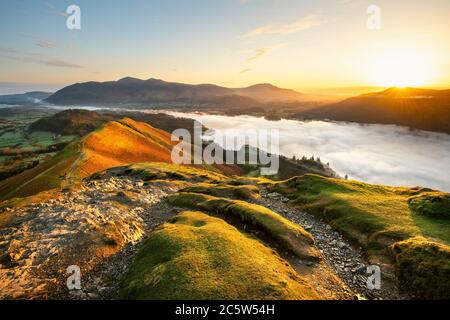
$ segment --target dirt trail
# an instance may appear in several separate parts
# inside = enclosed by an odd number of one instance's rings
[[[263,187],[261,187],[261,198],[255,201],[256,203],[264,206],[279,214],[302,227],[313,235],[316,245],[324,256],[327,263],[346,284],[349,287],[356,293],[362,297],[368,299],[387,299],[392,300],[403,299],[391,278],[390,274],[386,279],[382,272],[381,285],[381,289],[368,289],[368,277],[372,274],[367,272],[367,267],[370,266],[361,248],[356,248],[349,243],[343,236],[334,230],[326,223],[321,221],[314,216],[300,210],[294,206],[288,205],[288,199],[277,193],[270,193]]]

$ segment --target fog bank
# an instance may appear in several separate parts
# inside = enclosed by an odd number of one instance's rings
[[[275,122],[251,116],[230,117],[224,116],[167,112],[174,115],[196,119],[211,129],[278,129],[280,133],[280,152],[286,156],[319,156],[323,162],[328,162],[342,176],[348,174],[349,178],[372,183],[400,186],[422,186],[450,192],[450,135],[444,134],[413,130],[403,127],[387,125],[364,125],[353,123],[339,123],[319,121],[303,122],[288,120],[283,120]]]

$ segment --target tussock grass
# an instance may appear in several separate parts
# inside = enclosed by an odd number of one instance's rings
[[[240,299],[253,300],[278,299],[284,300],[311,299],[319,299],[320,297],[311,286],[294,271],[290,265],[262,243],[240,232],[235,228],[220,219],[212,217],[200,212],[184,212],[152,233],[149,239],[144,243],[121,285],[121,299],[148,299],[201,300],[205,299],[220,300],[236,300]]]
[[[229,185],[239,186],[240,185],[253,185],[255,186],[260,185],[264,185],[273,183],[275,181],[266,178],[264,177],[251,177],[245,176],[243,177],[237,176],[234,177],[229,179],[223,182]]]
[[[312,236],[299,225],[295,224],[272,211],[264,207],[243,201],[215,197],[197,193],[190,193],[183,192],[169,196],[168,199],[172,205],[211,212],[221,215],[239,219],[243,223],[249,223],[263,232],[275,240],[286,249],[300,257],[305,259],[316,260],[320,259],[320,255],[314,246],[314,240]]]
[[[450,194],[441,192],[424,192],[414,196],[410,197],[408,200],[410,207],[413,211],[413,212],[430,218],[439,219],[450,220]]]
[[[404,290],[411,293],[417,297],[423,299],[450,299],[450,246],[430,241],[423,238],[413,238],[408,240],[397,243],[393,245],[393,251],[395,255],[400,286]]]
[[[183,192],[194,193],[200,193],[214,196],[219,197],[236,198],[245,200],[250,199],[255,199],[259,198],[259,188],[255,186],[251,185],[237,185],[237,186],[222,184],[199,183],[188,187],[182,190]]]

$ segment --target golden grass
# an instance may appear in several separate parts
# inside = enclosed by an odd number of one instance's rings
[[[372,262],[381,264],[388,268],[395,266],[402,289],[421,298],[431,297],[436,298],[448,297],[448,286],[443,279],[449,277],[449,264],[450,222],[448,218],[450,199],[449,194],[422,188],[391,187],[323,177],[314,175],[307,175],[272,184],[271,188],[285,195],[300,205],[305,210],[329,222],[332,226],[357,243],[365,250]],[[397,262],[393,261],[394,254]]]
[[[168,199],[171,204],[178,206],[206,211],[226,217],[237,218],[244,224],[250,224],[262,231],[267,236],[275,240],[287,250],[302,258],[316,261],[320,259],[320,253],[315,249],[313,237],[301,227],[295,224],[274,212],[264,207],[243,201],[220,198],[197,193],[190,193],[183,192],[169,196]]]
[[[168,134],[143,123],[139,123],[129,119],[124,119],[123,122],[111,122],[107,124],[101,129],[88,135],[83,142],[83,158],[78,169],[79,175],[84,176],[116,166],[140,162],[171,162],[171,157],[172,143]]]
[[[235,300],[241,299],[254,300],[279,299],[283,300],[314,299],[320,298],[313,288],[292,269],[287,262],[278,256],[275,252],[258,241],[242,233],[222,220],[214,218],[200,212],[184,212],[152,233],[139,252],[133,264],[125,277],[121,287],[121,297],[127,299],[144,299]]]
[[[171,150],[172,142],[168,133],[154,128],[148,125],[125,118],[120,122],[114,121],[108,123],[100,129],[88,135],[80,141],[73,142],[55,156],[33,168],[0,183],[0,201],[17,197],[26,197],[47,190],[60,187],[64,181],[78,181],[96,172],[117,166],[138,162],[150,161],[165,162],[171,162]]]
[[[219,183],[220,184],[203,183],[199,183],[188,187],[182,190],[183,192],[194,193],[200,193],[214,196],[219,197],[236,198],[245,200],[250,199],[256,199],[260,197],[259,192],[259,188],[255,186],[251,185],[240,185],[236,186]]]

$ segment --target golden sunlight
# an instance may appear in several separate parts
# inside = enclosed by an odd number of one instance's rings
[[[430,56],[416,50],[402,50],[395,52],[385,52],[374,57],[370,63],[371,65],[370,76],[371,82],[378,86],[391,87],[415,87],[429,85],[433,77]]]

